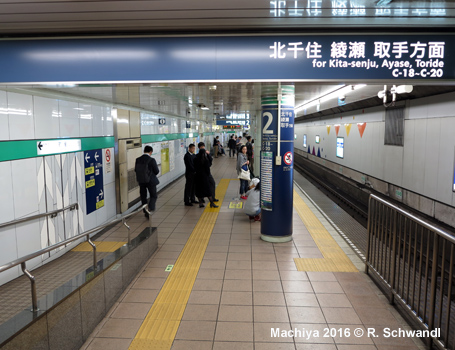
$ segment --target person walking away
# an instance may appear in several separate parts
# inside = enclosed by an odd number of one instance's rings
[[[240,173],[243,166],[244,171],[248,169],[248,165],[249,163],[247,155],[247,149],[245,145],[240,146],[240,152],[237,159],[237,167],[236,167],[238,176]],[[248,199],[245,195],[248,189],[248,180],[239,179],[240,181],[240,189],[239,191],[241,199]]]
[[[219,144],[219,136],[216,136],[214,139],[213,145],[214,149],[214,157],[217,158],[218,158]]]
[[[252,137],[250,136],[248,136],[246,137],[247,141],[246,145],[247,149],[247,154],[249,162],[249,167],[250,171],[252,174],[253,177],[254,175],[254,171],[253,167],[254,161],[253,144],[251,143]]]
[[[157,198],[157,194],[156,187],[159,183],[157,176],[159,172],[158,166],[155,159],[151,157],[154,149],[150,146],[144,146],[144,154],[136,159],[135,166],[136,178],[140,188],[140,194],[142,205],[147,204],[147,189],[150,195],[150,199],[148,205],[148,210],[154,212]],[[146,218],[150,218],[148,212],[144,209],[144,213]]]
[[[244,211],[246,215],[248,215],[250,220],[261,221],[261,217],[260,215],[261,211],[260,202],[260,194],[261,184],[259,178],[253,178],[251,182],[252,184],[249,191],[246,194],[247,199],[244,206]]]
[[[234,158],[235,154],[236,142],[234,138],[234,135],[232,135],[228,142],[229,153],[229,157],[231,157],[231,153]]]
[[[185,178],[186,180],[184,192],[184,200],[185,206],[193,206],[193,203],[198,203],[195,198],[195,189],[194,184],[195,170],[194,166],[195,150],[195,145],[191,143],[188,147],[188,152],[184,155],[185,173]]]
[[[211,187],[212,186],[210,178],[212,177],[210,170],[211,162],[208,155],[203,142],[198,143],[199,152],[194,159],[195,177],[195,193],[199,200],[199,207],[204,207],[203,197],[207,197],[209,199],[211,208],[215,208],[219,207],[214,203],[214,197],[212,193],[213,191]]]

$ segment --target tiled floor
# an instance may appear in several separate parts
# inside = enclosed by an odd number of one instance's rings
[[[386,338],[380,335],[384,327],[397,328],[409,328],[368,277],[361,272],[305,272],[297,271],[293,258],[323,258],[317,246],[299,216],[294,210],[294,241],[286,243],[273,244],[260,241],[260,222],[250,223],[247,216],[240,210],[228,208],[230,201],[237,196],[238,180],[231,180],[176,335],[172,346],[173,350],[236,349],[276,350],[301,349],[325,350],[372,349],[387,350],[391,349],[406,350],[423,348],[420,341],[407,338]],[[153,215],[153,225],[157,226],[160,247],[81,349],[127,349],[151,307],[167,277],[166,266],[174,264],[204,210],[197,207],[183,207],[182,192],[184,179],[178,181],[159,196],[157,210]],[[222,157],[215,161],[212,172],[216,180],[236,178],[234,158]],[[342,248],[358,268],[363,267],[347,244],[322,220],[322,216],[316,213]],[[288,332],[295,329],[300,332],[294,337],[271,337],[272,329]],[[368,329],[376,331],[377,337],[366,336]],[[156,348],[151,343],[149,349]]]

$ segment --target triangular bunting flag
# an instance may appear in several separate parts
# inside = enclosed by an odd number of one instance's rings
[[[311,153],[311,149],[309,145],[308,147],[308,151],[306,151],[310,154]]]
[[[327,127],[327,132],[329,136],[330,132],[331,126],[329,125],[325,126]]]
[[[313,147],[312,155],[316,155],[315,152],[315,148]]]
[[[346,131],[348,137],[351,129],[351,125],[350,123],[348,124],[344,124]]]
[[[335,125],[334,128],[335,126],[336,135],[337,137],[340,129],[340,125]]]
[[[320,149],[318,146],[318,150],[317,155],[319,157],[321,157]]]
[[[363,137],[363,133],[364,133],[366,127],[366,123],[357,123],[357,124],[361,138]]]

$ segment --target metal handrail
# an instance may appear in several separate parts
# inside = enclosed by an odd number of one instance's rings
[[[430,334],[430,341],[440,349],[452,348],[455,344],[449,336],[453,330],[451,326],[451,319],[455,306],[452,301],[452,286],[455,280],[453,268],[455,261],[455,240],[454,236],[395,205],[371,193],[369,200],[367,248],[365,266],[365,273],[372,272],[384,282],[386,287],[390,292],[390,303],[399,302],[408,313],[423,327],[431,331],[439,329],[439,334],[435,335]]]
[[[72,211],[73,210],[78,209],[79,207],[78,203],[74,203],[61,209],[59,209],[52,211],[23,218],[15,220],[0,224],[0,229],[13,225],[19,224],[25,222],[49,216],[51,217],[55,217],[58,213],[68,210]]]
[[[454,236],[449,234],[441,229],[437,227],[432,225],[416,216],[389,202],[373,194],[370,194],[370,199],[374,199],[378,201],[392,209],[415,221],[426,228],[436,233],[446,239],[455,244],[455,238]]]
[[[87,237],[87,242],[93,247],[93,265],[95,272],[97,267],[96,246],[90,239],[90,235],[107,227],[122,222],[128,229],[128,244],[131,244],[130,227],[126,224],[125,220],[143,210],[145,210],[149,215],[150,228],[152,221],[152,216],[147,208],[147,204],[144,205],[132,212],[120,218],[112,220],[108,223],[101,225],[58,243],[55,244],[46,248],[41,249],[35,252],[22,257],[1,266],[0,267],[0,273],[10,269],[21,264],[21,269],[31,282],[32,302],[32,311],[35,312],[39,311],[37,304],[37,297],[35,279],[33,275],[26,269],[26,262],[39,256],[66,245],[82,238]]]

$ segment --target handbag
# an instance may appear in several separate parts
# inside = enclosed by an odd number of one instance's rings
[[[238,178],[242,180],[247,180],[248,182],[251,178],[250,175],[250,171],[248,170],[245,171],[242,167],[239,174],[238,177]]]

